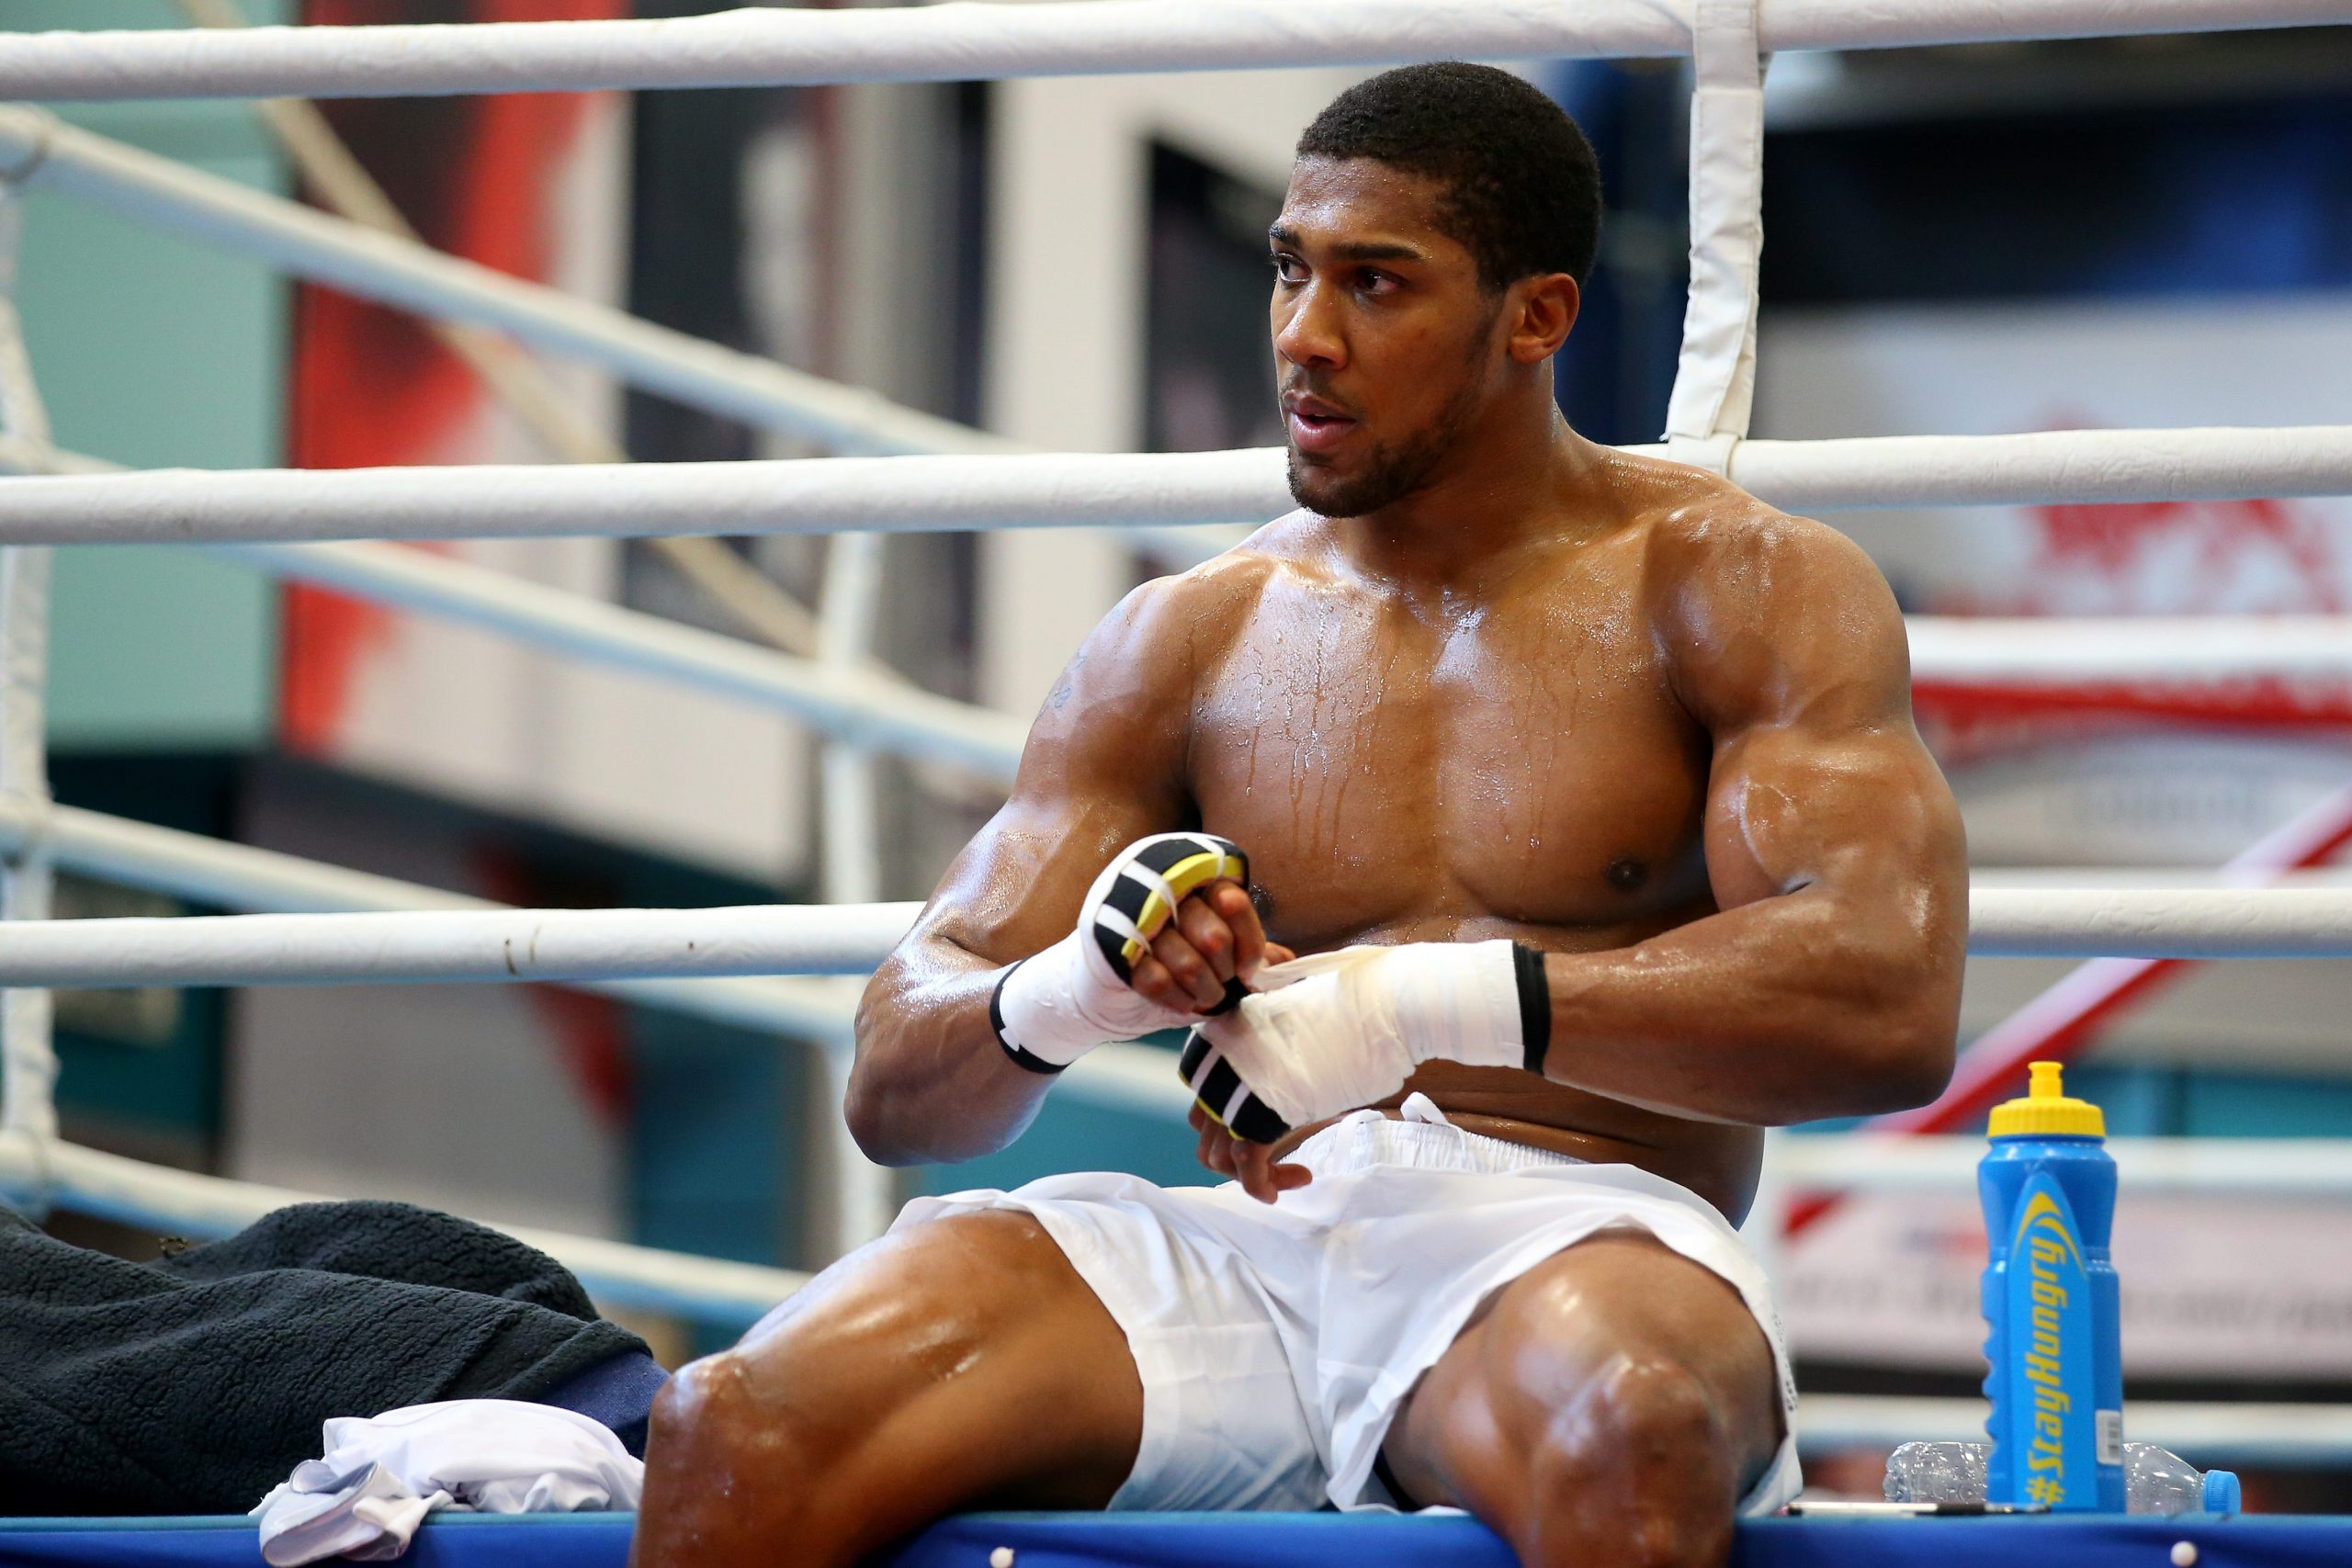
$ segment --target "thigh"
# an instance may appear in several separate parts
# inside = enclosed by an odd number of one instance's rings
[[[1301,1391],[1313,1386],[1316,1344],[1307,1325],[1317,1256],[1309,1229],[1232,1189],[1160,1189],[1130,1178],[1072,1176],[1034,1184],[1007,1199],[1046,1226],[1120,1326],[1142,1388],[1142,1423],[1132,1470],[1110,1506],[1125,1510],[1312,1508],[1323,1503],[1329,1480],[1316,1426]],[[967,1200],[952,1196],[931,1201],[954,1210]]]
[[[1462,1506],[1487,1517],[1496,1497],[1525,1487],[1529,1454],[1555,1445],[1562,1430],[1592,1405],[1638,1404],[1650,1389],[1703,1407],[1713,1452],[1690,1456],[1695,1467],[1719,1470],[1736,1483],[1725,1506],[1736,1501],[1770,1464],[1783,1434],[1778,1375],[1770,1343],[1746,1302],[1730,1283],[1641,1231],[1612,1229],[1565,1249],[1495,1292],[1419,1382],[1390,1427],[1383,1453],[1392,1476],[1415,1503]]]
[[[743,1566],[771,1562],[849,1562],[949,1511],[985,1506],[1091,1508],[1104,1506],[1132,1468],[1141,1429],[1141,1385],[1120,1329],[1044,1230],[1023,1213],[956,1214],[895,1233],[824,1272],[729,1350],[689,1366],[655,1406],[637,1563]]]
[[[942,1477],[967,1476],[977,1499],[1011,1506],[1100,1507],[1116,1491],[1132,1464],[1141,1428],[1142,1385],[1122,1330],[1046,1231],[1028,1214],[1000,1211],[945,1216],[886,1237],[827,1270],[761,1324],[737,1348],[747,1393],[757,1401],[828,1413],[844,1432],[880,1427],[888,1445],[938,1450],[926,1461]]]

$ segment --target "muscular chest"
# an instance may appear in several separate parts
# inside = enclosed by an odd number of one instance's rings
[[[1427,617],[1354,587],[1289,581],[1272,591],[1201,692],[1194,717],[1193,790],[1205,825],[1248,846],[1275,927],[1294,942],[1336,941],[1382,926],[1487,918],[1538,926],[1620,925],[1687,902],[1703,883],[1697,850],[1704,785],[1704,741],[1676,702],[1632,583],[1605,576],[1564,593],[1523,595],[1461,616]]]

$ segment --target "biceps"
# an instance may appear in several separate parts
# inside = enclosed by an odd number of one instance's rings
[[[950,865],[916,930],[916,937],[940,939],[999,964],[1035,953],[1070,931],[1087,888],[1117,850],[1148,833],[1184,827],[1191,809],[1183,777],[1182,714],[1096,662],[1083,679],[1069,680],[1067,700],[1050,701],[1033,728],[1009,799]]]
[[[1708,869],[1719,908],[1813,887],[1862,899],[1927,890],[1945,897],[1964,862],[1957,811],[1939,770],[1908,726],[1822,734],[1792,725],[1758,727],[1719,743],[1712,770],[1705,836]]]

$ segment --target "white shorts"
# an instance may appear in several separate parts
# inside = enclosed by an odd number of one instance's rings
[[[1686,1189],[1628,1165],[1597,1165],[1460,1130],[1417,1094],[1404,1122],[1359,1111],[1306,1140],[1289,1158],[1312,1171],[1312,1183],[1263,1205],[1236,1185],[1165,1189],[1127,1174],[1089,1173],[1046,1178],[1011,1192],[981,1190],[914,1201],[893,1229],[958,1213],[1012,1208],[1035,1216],[1125,1332],[1144,1386],[1143,1433],[1135,1468],[1110,1506],[1143,1510],[1376,1508],[1393,1505],[1373,1467],[1398,1405],[1493,1292],[1563,1249],[1610,1226],[1635,1225],[1736,1287],[1768,1337],[1779,1376],[1787,1439],[1741,1511],[1774,1513],[1798,1494],[1793,1381],[1764,1272],[1720,1213]]]

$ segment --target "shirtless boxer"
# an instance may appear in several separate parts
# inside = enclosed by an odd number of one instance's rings
[[[1136,589],[1088,640],[1037,716],[1010,802],[967,850],[865,996],[848,1117],[864,1149],[884,1162],[954,1161],[1003,1147],[1031,1121],[1058,1069],[1101,1041],[1203,1021],[1236,977],[1257,994],[1205,1022],[1219,1117],[1272,1114],[1297,1129],[1261,1146],[1194,1109],[1202,1161],[1234,1183],[1179,1190],[1104,1175],[917,1201],[887,1237],[831,1269],[730,1351],[689,1367],[656,1408],[636,1562],[643,1568],[833,1568],[960,1509],[1461,1505],[1536,1565],[1720,1562],[1738,1509],[1777,1507],[1794,1489],[1785,1366],[1759,1273],[1729,1230],[1752,1199],[1763,1126],[1921,1103],[1950,1073],[1963,943],[1964,854],[1954,807],[1909,717],[1905,631],[1884,581],[1853,545],[1695,469],[1597,447],[1561,422],[1551,384],[1597,239],[1598,177],[1582,135],[1540,94],[1498,71],[1452,64],[1388,73],[1344,94],[1306,131],[1272,243],[1272,327],[1297,512],[1197,570]]]

